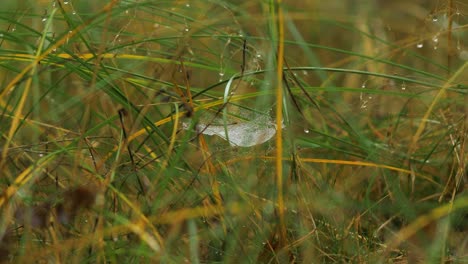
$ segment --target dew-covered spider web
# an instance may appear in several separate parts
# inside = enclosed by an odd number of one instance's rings
[[[229,142],[231,146],[250,147],[264,143],[271,139],[276,134],[277,128],[274,120],[268,115],[264,114],[256,114],[247,118],[238,118],[234,120],[231,118],[224,124],[222,117],[216,118],[210,124],[203,121],[198,122],[195,128],[197,132],[210,136],[215,135],[220,137]],[[182,126],[185,129],[189,129],[191,123],[183,123]],[[281,128],[285,128],[283,124]]]

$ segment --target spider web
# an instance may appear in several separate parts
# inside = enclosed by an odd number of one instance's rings
[[[215,124],[205,124],[201,122],[196,125],[196,130],[206,135],[214,136],[215,135],[220,137],[229,142],[231,146],[250,147],[264,143],[271,139],[276,134],[277,128],[273,120],[267,115],[256,115],[250,120],[236,123],[223,125]],[[182,127],[187,130],[190,127],[190,123],[183,123]],[[281,128],[285,128],[283,124]],[[226,137],[226,131],[228,135]]]

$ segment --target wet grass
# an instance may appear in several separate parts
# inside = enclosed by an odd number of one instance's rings
[[[460,1],[400,1],[347,1],[267,1],[93,1],[39,1],[29,4],[6,0],[0,14],[0,192],[0,260],[7,262],[128,263],[139,262],[198,263],[315,263],[348,262],[369,263],[468,262],[467,217],[467,73],[467,5]]]

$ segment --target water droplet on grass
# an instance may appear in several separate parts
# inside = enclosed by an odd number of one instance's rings
[[[432,40],[434,44],[434,50],[437,50],[438,49],[439,37],[438,39],[439,35],[440,34],[437,34],[433,36],[432,39]]]
[[[418,48],[423,48],[424,44],[423,46],[423,43],[419,43],[415,46]]]
[[[308,134],[309,132],[310,134],[310,130],[307,128],[305,128],[304,131],[304,133]]]
[[[438,21],[438,17],[434,15],[432,18],[433,23],[434,22],[437,22]]]
[[[185,26],[184,31],[186,32],[190,31],[190,28],[189,24],[188,24],[186,19],[184,19],[184,22]]]

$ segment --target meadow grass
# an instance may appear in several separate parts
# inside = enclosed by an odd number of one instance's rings
[[[468,229],[467,160],[468,96],[467,3],[452,0],[338,1],[149,1],[4,1],[0,16],[0,262],[103,263],[411,263],[468,263]]]

